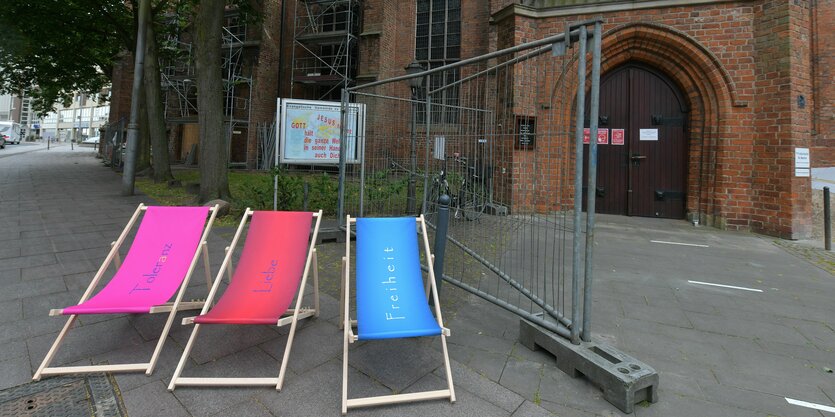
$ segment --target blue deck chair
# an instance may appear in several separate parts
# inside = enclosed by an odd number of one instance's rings
[[[418,218],[347,218],[346,239],[346,253],[343,259],[342,312],[344,335],[342,414],[346,414],[349,408],[447,398],[452,402],[456,402],[447,347],[445,338],[450,335],[449,329],[444,328],[433,270],[433,257],[430,253],[425,221],[422,215]],[[441,390],[362,398],[348,399],[348,344],[361,340],[419,337],[423,336],[440,336],[445,366],[448,388]],[[352,223],[356,223],[356,272],[357,334],[353,329],[350,317],[350,267],[351,239],[350,232]],[[428,271],[428,283],[423,284],[416,229],[418,225],[422,236]],[[430,288],[434,303],[434,318],[427,299]]]

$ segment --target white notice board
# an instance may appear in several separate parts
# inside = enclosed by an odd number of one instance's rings
[[[639,141],[658,141],[659,139],[658,129],[639,129]]]
[[[341,102],[286,99],[278,99],[278,108],[279,140],[276,144],[276,152],[280,157],[280,163],[295,164],[339,164],[341,117]],[[347,136],[346,151],[346,163],[356,164],[361,160],[365,135],[365,104],[349,103],[346,131]]]
[[[810,152],[809,148],[795,148],[795,177],[810,177]]]

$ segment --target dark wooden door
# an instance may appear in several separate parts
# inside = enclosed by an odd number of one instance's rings
[[[642,65],[630,64],[608,74],[601,79],[599,124],[606,137],[598,146],[598,169],[596,195],[596,212],[600,213],[671,218],[685,218],[687,168],[687,145],[686,134],[687,108],[681,92],[667,77],[652,69]],[[586,161],[589,148],[586,144]]]

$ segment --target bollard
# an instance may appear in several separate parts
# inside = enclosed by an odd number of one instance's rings
[[[449,196],[445,194],[439,197],[438,202],[438,208],[437,221],[434,246],[433,252],[435,257],[433,267],[438,295],[440,296],[441,287],[443,272],[444,259],[449,220],[449,205],[451,200]]]
[[[830,199],[830,188],[827,186],[823,188],[824,218],[824,231],[825,249],[830,252],[831,249],[831,222]]]

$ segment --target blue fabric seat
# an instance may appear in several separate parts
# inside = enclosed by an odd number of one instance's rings
[[[442,331],[435,317],[431,313],[424,289],[420,264],[415,218],[357,218],[356,266],[357,278],[357,315],[358,335],[359,340],[415,337],[440,335]]]
[[[346,250],[343,259],[343,273],[341,319],[344,331],[343,356],[342,415],[346,414],[350,408],[442,399],[456,402],[446,338],[451,332],[444,327],[436,285],[425,220],[423,216],[417,218],[352,218],[349,214],[346,218]],[[447,389],[403,393],[348,399],[349,345],[359,340],[422,337],[435,336],[440,337],[447,383]],[[357,333],[353,329],[353,321],[350,317],[352,250],[352,224],[356,224],[356,252],[355,273],[356,277]],[[418,239],[418,225],[420,225],[420,241],[426,256],[424,264],[428,272],[427,284],[434,303],[430,309],[424,284]]]

